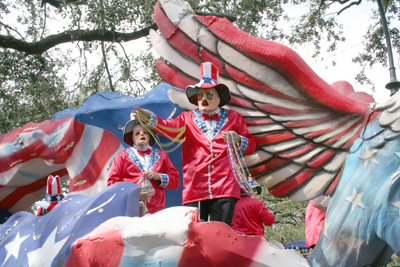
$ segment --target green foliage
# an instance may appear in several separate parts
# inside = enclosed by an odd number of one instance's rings
[[[326,41],[327,40],[330,44],[327,50],[329,52],[336,50],[337,43],[345,41],[345,39],[342,35],[342,26],[337,23],[335,18],[331,16],[326,17],[326,12],[325,8],[321,8],[318,6],[312,5],[311,8],[316,11],[300,16],[300,23],[294,26],[292,36],[288,38],[291,44],[299,44],[311,42],[314,44],[315,50],[313,57],[319,56],[321,52],[321,42]]]
[[[20,127],[29,122],[29,121],[37,123],[51,119],[53,114],[67,107],[67,95],[65,89],[63,77],[58,77],[54,71],[57,66],[57,62],[46,62],[45,56],[37,55],[31,56],[18,52],[7,50],[0,54],[0,118],[0,134],[3,134],[16,127]],[[14,64],[18,61],[18,65]]]
[[[237,18],[235,22],[236,26],[246,32],[255,36],[275,40],[283,36],[282,30],[278,28],[278,24],[283,14],[283,9],[282,2],[278,1],[254,0],[247,0],[245,1],[188,1],[194,10],[212,13],[220,13],[233,15]]]
[[[398,256],[394,254],[388,262],[386,266],[389,267],[396,267],[400,266],[400,257],[398,257]]]
[[[366,67],[370,68],[378,64],[388,68],[388,58],[387,54],[388,52],[383,28],[380,19],[380,15],[378,11],[375,11],[373,16],[374,22],[370,25],[366,34],[365,35],[364,50],[355,57],[353,58],[353,62],[359,63],[362,68],[355,79],[361,84],[370,84],[375,92],[375,87],[365,73]],[[400,21],[399,11],[400,3],[394,1],[387,2],[383,1],[383,4],[386,5],[388,15],[386,15],[393,53],[394,54],[400,55],[400,32],[398,28],[389,26],[395,21]]]
[[[285,243],[298,240],[305,240],[305,209],[308,203],[302,203],[294,202],[287,198],[275,198],[265,189],[261,195],[256,197],[260,199],[270,211],[274,214],[275,218],[275,222],[273,227],[266,227],[265,236],[267,240],[275,240],[281,243],[281,238],[283,238]]]

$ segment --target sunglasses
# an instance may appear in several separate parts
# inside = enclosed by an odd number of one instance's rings
[[[207,100],[212,100],[213,98],[213,93],[211,92],[206,92],[206,95],[205,96]],[[204,93],[199,93],[198,92],[197,97],[199,101],[203,99],[204,95]]]

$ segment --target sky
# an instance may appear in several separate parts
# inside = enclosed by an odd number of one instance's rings
[[[300,47],[294,49],[320,77],[330,84],[342,80],[349,82],[356,91],[364,91],[371,94],[371,87],[368,85],[360,85],[354,78],[361,69],[361,66],[357,63],[352,63],[352,59],[356,56],[363,50],[362,37],[366,33],[370,18],[372,14],[371,8],[377,8],[377,2],[364,2],[359,6],[354,6],[340,14],[337,18],[339,22],[344,26],[343,31],[347,41],[339,44],[337,50],[333,53],[323,53],[324,60],[317,61],[311,57],[314,49],[309,45]],[[390,80],[389,67],[383,67],[378,64],[373,68],[366,71],[367,75],[375,85],[377,91],[373,96],[378,103],[386,100],[390,97],[390,91],[384,87]],[[400,65],[398,56],[394,53],[394,63],[396,70],[397,80],[400,80]],[[338,63],[334,66],[331,64],[334,59]],[[400,27],[400,22],[397,22],[397,26]],[[295,11],[287,10],[289,13]]]

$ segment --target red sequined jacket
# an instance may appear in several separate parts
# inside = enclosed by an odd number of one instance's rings
[[[213,134],[209,139],[206,135],[206,125],[200,114],[199,110],[183,112],[176,118],[164,120],[152,113],[148,126],[154,129],[156,124],[172,128],[179,128],[185,125],[186,129],[184,136],[186,140],[182,145],[183,185],[183,204],[216,198],[233,197],[239,199],[241,192],[240,188],[232,172],[228,156],[227,148],[228,144],[222,139],[222,133],[228,131],[234,131],[241,136],[241,147],[243,154],[247,155],[251,154],[255,151],[256,143],[254,136],[249,133],[244,119],[239,113],[233,110],[221,109],[221,114]],[[167,133],[171,136],[176,133]]]
[[[150,179],[155,190],[155,194],[151,199],[146,201],[146,206],[149,213],[154,213],[163,209],[165,209],[165,189],[176,189],[179,185],[179,172],[173,165],[166,153],[153,147],[150,155],[151,159],[149,169],[161,175],[161,184],[157,184],[156,180]],[[142,176],[145,171],[138,158],[131,148],[128,148],[118,153],[114,160],[110,170],[108,179],[107,186],[123,181],[135,183],[136,184]]]

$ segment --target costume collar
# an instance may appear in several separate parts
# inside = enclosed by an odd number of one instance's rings
[[[204,134],[209,140],[214,139],[217,134],[218,134],[228,121],[227,117],[229,113],[229,110],[221,108],[218,108],[216,111],[220,112],[220,116],[218,121],[217,122],[215,129],[211,137],[211,139],[207,135],[207,130],[206,125],[204,121],[201,116],[203,114],[197,109],[192,111],[195,117],[194,122],[197,126]]]
[[[134,154],[134,150],[138,150],[133,147],[131,147],[125,150],[128,154],[128,158],[143,172],[145,172],[145,171],[139,159],[135,153]],[[159,149],[151,147],[150,162],[148,171],[149,170],[151,170],[155,165],[161,157],[160,157],[159,153]]]
[[[137,150],[145,151],[146,150],[150,148],[150,149],[153,148],[149,145],[148,145],[144,148],[139,148],[138,146],[134,145],[132,147]]]
[[[210,113],[206,113],[205,111],[200,111],[199,109],[200,115],[201,116],[203,115],[201,114],[205,114],[204,113],[209,115],[210,117],[216,114],[219,114],[217,115],[221,116],[221,109],[220,107],[216,107],[218,108],[214,111]]]

